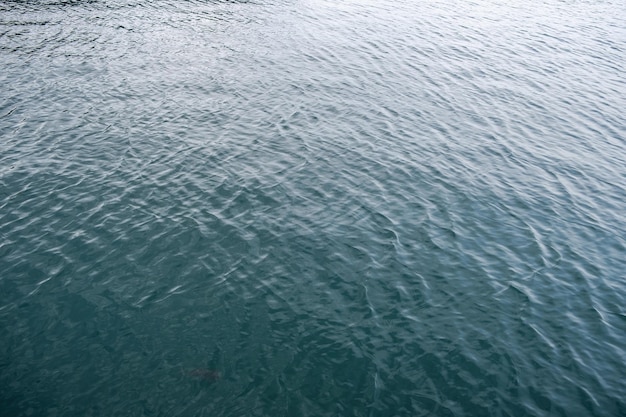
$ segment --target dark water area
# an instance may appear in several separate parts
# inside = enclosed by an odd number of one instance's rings
[[[0,1],[0,416],[626,416],[626,9],[622,1],[426,1],[320,0],[192,1],[180,0]]]

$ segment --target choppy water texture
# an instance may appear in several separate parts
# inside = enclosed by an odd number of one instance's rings
[[[426,1],[348,0],[190,1],[178,0],[0,1],[0,415],[13,416],[626,416],[626,122],[626,10],[622,1]]]

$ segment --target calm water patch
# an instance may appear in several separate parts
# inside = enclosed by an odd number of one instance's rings
[[[0,1],[0,414],[10,416],[626,416],[626,149],[625,11],[620,1],[471,2],[350,0],[190,1],[174,0]]]

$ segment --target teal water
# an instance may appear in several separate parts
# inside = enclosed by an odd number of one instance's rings
[[[320,0],[192,1],[178,0],[0,1],[0,416],[626,416],[626,9],[621,1],[454,1]]]

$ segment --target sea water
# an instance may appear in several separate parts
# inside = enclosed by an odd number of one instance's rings
[[[626,416],[626,10],[622,1],[257,0],[253,1],[127,0],[0,0],[0,416]]]

